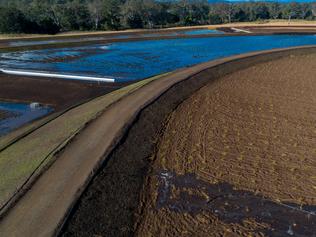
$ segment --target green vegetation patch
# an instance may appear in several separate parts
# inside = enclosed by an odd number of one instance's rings
[[[0,208],[4,206],[9,199],[22,188],[24,184],[28,181],[30,177],[40,173],[43,168],[53,161],[56,154],[60,150],[77,134],[86,126],[88,122],[96,118],[110,105],[116,101],[154,80],[164,76],[160,75],[136,83],[100,97],[72,109],[42,126],[26,136],[20,139],[0,152]],[[28,129],[37,125],[29,125]],[[11,137],[7,141],[13,138]]]

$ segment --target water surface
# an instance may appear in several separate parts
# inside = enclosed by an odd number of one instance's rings
[[[41,106],[36,108],[32,108],[30,104],[22,103],[0,102],[0,111],[4,111],[6,113],[10,115],[3,119],[0,118],[0,136],[4,135],[17,128],[27,123],[44,116],[53,111],[53,109],[47,106]]]
[[[268,36],[235,36],[200,38],[193,38],[171,39],[128,42],[120,42],[109,44],[102,44],[81,47],[58,49],[50,49],[8,53],[1,54],[0,59],[0,67],[41,71],[49,71],[57,73],[92,76],[102,76],[114,78],[118,81],[128,81],[142,79],[162,73],[189,66],[215,59],[254,51],[316,44],[316,35],[270,35]]]
[[[208,34],[223,34],[224,32],[213,29],[195,29],[197,30],[193,30],[185,31],[184,34],[187,35],[193,35]]]

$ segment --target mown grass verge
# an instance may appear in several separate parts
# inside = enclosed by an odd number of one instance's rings
[[[163,76],[159,75],[133,84],[92,100],[70,110],[50,121],[39,126],[36,124],[31,124],[23,129],[32,129],[32,126],[37,126],[39,128],[22,137],[5,148],[0,153],[0,211],[4,208],[12,198],[28,185],[30,180],[41,173],[41,171],[54,161],[56,154],[66,146],[88,123],[95,119],[110,105],[143,86]],[[5,145],[5,141],[3,141],[1,145]],[[7,140],[9,143],[11,140]]]

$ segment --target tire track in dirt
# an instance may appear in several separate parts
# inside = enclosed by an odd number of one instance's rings
[[[145,206],[144,216],[139,226],[138,236],[155,236],[159,231],[165,236],[210,236],[223,236],[257,235],[282,236],[286,235],[311,236],[316,235],[315,221],[316,203],[316,148],[316,95],[316,54],[302,56],[293,56],[278,60],[260,64],[236,72],[206,85],[184,102],[172,113],[165,132],[160,142],[154,167],[155,176],[151,178],[147,193],[149,199]],[[164,194],[161,202],[161,185],[167,187],[169,194]],[[220,202],[206,190],[217,190]],[[214,200],[215,206],[210,207],[208,201]],[[263,210],[273,215],[267,218]],[[230,216],[239,216],[238,222]],[[225,214],[216,213],[219,210],[224,210]],[[259,203],[266,207],[261,211]]]

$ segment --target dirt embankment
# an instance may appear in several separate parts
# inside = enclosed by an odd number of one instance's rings
[[[56,110],[61,110],[73,105],[110,92],[128,84],[125,83],[94,83],[55,79],[18,76],[13,76],[2,74],[0,74],[0,100],[22,102],[37,102],[50,105]]]
[[[251,26],[241,27],[241,29],[244,29],[249,31],[253,33],[262,34],[272,34],[270,33],[277,34],[315,34],[316,32],[316,28],[315,26],[311,26],[305,25],[307,26]]]
[[[312,25],[300,25],[296,26],[286,25],[238,25],[234,26],[221,26],[217,28],[219,30],[225,32],[229,34],[237,34],[239,35],[240,33],[253,35],[272,34],[315,34],[316,32],[316,26]]]
[[[92,235],[125,236],[137,234],[141,236],[160,235],[170,236],[222,234],[232,235],[273,233],[277,236],[286,234],[299,233],[306,236],[314,232],[315,218],[311,211],[315,210],[315,184],[312,157],[315,153],[315,130],[313,117],[315,84],[312,77],[315,72],[315,54],[303,56],[298,53],[284,53],[288,58],[266,63],[266,60],[279,58],[275,55],[248,59],[243,62],[232,63],[200,73],[181,83],[174,86],[151,105],[142,111],[135,123],[121,143],[108,158],[108,161],[92,182],[77,205],[62,234],[64,236],[85,236]],[[258,63],[262,63],[222,78],[226,74]],[[197,93],[190,95],[208,82],[210,83]],[[298,108],[297,112],[292,108]]]

